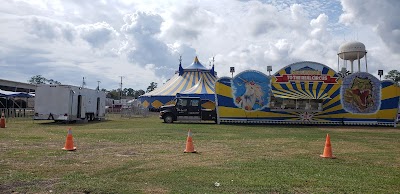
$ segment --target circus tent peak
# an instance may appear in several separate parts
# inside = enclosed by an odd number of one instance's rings
[[[188,70],[193,70],[191,69],[196,70],[194,69],[199,70],[208,70],[207,68],[202,65],[199,61],[197,55],[194,59],[193,63],[185,68],[183,69]]]
[[[216,73],[214,70],[214,66],[210,69],[208,69],[201,64],[196,56],[192,64],[185,68],[182,68],[181,59],[180,60],[179,69],[173,77],[160,87],[151,92],[145,94],[139,97],[144,107],[149,108],[158,108],[163,105],[168,104],[175,98],[177,94],[181,94],[187,96],[191,96],[196,95],[204,99],[208,99],[215,102],[215,94],[214,85],[217,79]]]

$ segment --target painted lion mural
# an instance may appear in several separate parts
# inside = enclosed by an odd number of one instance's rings
[[[363,72],[358,72],[347,76],[343,80],[343,84],[341,90],[341,99],[344,109],[348,112],[356,114],[372,114],[376,112],[380,109],[381,90],[381,86],[380,82],[377,78],[370,74]]]
[[[357,108],[361,111],[373,106],[374,104],[374,100],[372,97],[372,88],[373,90],[372,82],[368,78],[364,78],[356,77],[353,81],[352,86],[349,88],[345,90],[344,98],[345,102],[350,103],[351,103]]]

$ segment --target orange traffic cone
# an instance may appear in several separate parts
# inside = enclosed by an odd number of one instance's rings
[[[336,157],[332,155],[332,150],[331,145],[330,138],[329,134],[327,134],[326,139],[324,151],[322,156],[321,154],[320,157],[324,158],[328,158],[335,159]]]
[[[4,112],[2,112],[0,122],[0,128],[5,128],[6,127],[6,123],[4,115]]]
[[[185,148],[184,153],[196,153],[196,149],[195,151],[192,138],[192,134],[190,130],[189,129],[188,134],[186,146],[186,150]]]
[[[62,147],[63,150],[71,151],[75,151],[76,149],[76,147],[74,147],[73,142],[73,138],[71,128],[70,129],[69,127],[68,132],[65,145],[63,149]]]

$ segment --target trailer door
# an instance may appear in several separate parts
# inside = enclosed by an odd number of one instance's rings
[[[81,95],[78,95],[77,111],[77,118],[85,118],[85,114],[86,112],[84,104],[85,97]]]
[[[96,109],[96,117],[99,117],[100,111],[99,107],[100,109],[100,97],[97,98]]]
[[[75,92],[71,89],[70,88],[69,95],[69,99],[68,110],[69,108],[68,113],[68,120],[71,120],[72,119],[73,111],[74,98],[74,94]]]
[[[86,116],[86,107],[85,100],[85,96],[82,96],[81,107],[81,117],[79,118],[85,118]]]

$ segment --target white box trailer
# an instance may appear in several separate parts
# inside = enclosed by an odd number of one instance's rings
[[[39,120],[71,121],[82,120],[103,120],[105,117],[105,102],[106,96],[105,92],[91,89],[67,85],[54,85],[42,84],[37,86],[35,92],[35,111],[34,120]]]

